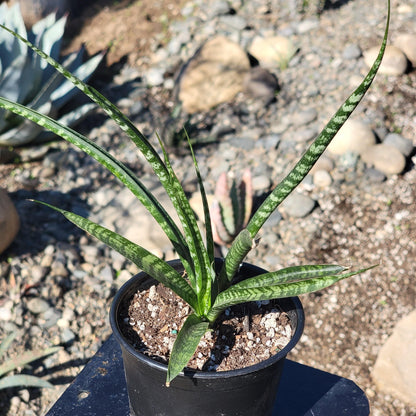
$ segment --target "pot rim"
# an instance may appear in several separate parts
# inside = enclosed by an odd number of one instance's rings
[[[297,323],[295,331],[288,344],[280,351],[271,357],[259,363],[238,369],[223,371],[203,371],[189,368],[185,368],[179,375],[179,377],[190,376],[194,378],[207,380],[221,378],[228,378],[241,376],[255,372],[272,365],[279,360],[284,359],[289,352],[293,349],[298,342],[303,332],[305,319],[304,315],[304,311],[299,297],[291,297],[289,298],[283,298],[292,302],[294,307],[293,309],[297,318]],[[140,272],[132,277],[120,287],[113,299],[110,311],[110,322],[113,333],[120,345],[139,360],[154,368],[166,373],[169,365],[156,361],[137,350],[126,340],[119,327],[117,317],[119,306],[124,297],[125,292],[144,278],[149,275],[144,272]],[[263,269],[249,263],[242,263],[242,267],[249,268],[250,270],[262,273],[267,272]],[[179,259],[167,262],[172,266],[178,263],[181,264]]]

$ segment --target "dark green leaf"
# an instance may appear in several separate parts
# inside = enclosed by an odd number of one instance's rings
[[[207,250],[205,246],[193,211],[186,196],[181,184],[173,170],[166,151],[160,139],[159,139],[165,160],[165,165],[170,176],[169,187],[166,189],[169,195],[183,227],[186,240],[192,260],[192,264],[194,276],[193,287],[197,295],[199,304],[199,309],[203,315],[207,313],[211,306],[211,284],[215,277],[212,261],[209,259]]]
[[[210,312],[207,317],[211,322],[215,321],[220,313],[228,307],[245,302],[266,300],[291,297],[320,290],[325,288],[341,280],[366,271],[376,266],[371,267],[348,273],[331,276],[316,277],[305,280],[287,283],[278,284],[267,286],[243,288],[232,286],[219,294]]]
[[[367,91],[374,79],[381,63],[386,48],[390,17],[390,1],[388,1],[388,13],[384,36],[378,55],[367,75],[363,81],[341,106],[312,144],[303,156],[289,173],[277,186],[254,214],[246,228],[254,239],[259,230],[284,199],[299,185],[325,150],[336,134],[355,109]],[[231,247],[226,258],[232,258],[232,264],[240,264],[250,249],[248,239],[242,238],[240,233]],[[227,270],[227,277],[229,281],[232,279]],[[236,272],[235,267],[231,267],[230,272]]]
[[[171,355],[169,361],[166,384],[168,387],[171,381],[181,372],[192,357],[202,337],[208,329],[209,325],[210,324],[194,314],[188,316],[179,332],[172,349]]]
[[[194,310],[198,310],[197,300],[195,294],[192,289],[183,277],[174,269],[164,261],[151,253],[144,248],[133,243],[129,240],[110,230],[85,218],[70,212],[61,209],[41,201],[36,201],[53,209],[59,212],[80,228],[89,233],[133,262],[142,270],[161,283],[173,291],[191,306]]]
[[[189,252],[185,241],[180,231],[173,220],[153,195],[129,169],[110,154],[89,139],[72,129],[57,122],[51,118],[19,104],[10,101],[4,98],[0,97],[0,107],[22,116],[53,132],[76,146],[81,150],[95,159],[104,166],[118,178],[122,183],[126,185],[145,207],[158,223],[169,238],[178,254],[184,261],[189,261]]]
[[[338,274],[346,270],[345,267],[337,265],[305,265],[303,266],[296,266],[285,268],[280,270],[259,275],[245,280],[233,285],[233,289],[241,289],[258,288],[266,286],[279,285],[283,283],[287,283],[296,282],[313,278],[323,277]]]

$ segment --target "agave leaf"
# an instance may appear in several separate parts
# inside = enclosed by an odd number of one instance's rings
[[[76,146],[87,154],[91,156],[104,166],[118,178],[136,196],[158,223],[164,231],[172,243],[179,256],[185,259],[189,259],[189,253],[185,242],[181,233],[174,222],[157,200],[151,193],[129,169],[103,149],[79,133],[61,124],[50,118],[24,106],[10,101],[4,98],[0,97],[0,107],[26,118],[48,129]]]
[[[0,144],[4,145],[17,146],[22,145],[32,140],[43,130],[42,126],[35,124],[31,121],[27,119],[23,119],[21,123],[17,125],[17,127],[7,130],[0,135]],[[47,103],[42,106],[41,111],[48,113],[51,111],[51,103]]]
[[[212,322],[215,321],[221,312],[228,307],[245,302],[267,300],[290,297],[296,296],[321,290],[339,281],[364,272],[377,266],[372,266],[360,270],[348,273],[333,275],[322,275],[318,270],[316,276],[309,279],[286,283],[278,284],[267,286],[257,286],[245,288],[239,288],[235,284],[219,294],[207,318]]]
[[[63,22],[56,23],[56,15],[52,13],[34,24],[28,34],[28,40],[33,43],[35,43],[47,53],[51,54],[55,59],[59,59],[62,34],[60,38],[55,39],[55,43],[50,39],[45,41],[45,37],[48,37],[48,28],[52,28],[57,24],[59,28],[57,31],[57,36],[61,33],[64,27]],[[39,55],[32,53],[30,55],[29,70],[33,72],[27,75],[29,80],[33,80],[34,86],[33,90],[34,92],[30,98],[33,99],[40,86],[49,82],[54,73],[54,71],[43,61]],[[19,100],[18,102],[26,103],[26,101]],[[55,45],[51,50],[51,45]]]
[[[69,113],[65,113],[62,117],[56,121],[61,124],[69,127],[73,127],[80,122],[92,112],[97,106],[93,103],[88,103],[76,108]],[[38,133],[34,138],[34,142],[39,143],[50,141],[56,138],[56,134],[52,132],[47,130],[43,130]]]
[[[9,27],[13,30],[20,33],[24,36],[27,36],[27,34],[24,22],[20,12],[19,5],[17,4],[9,8],[5,2],[0,5],[0,22]],[[26,56],[27,52],[27,46],[18,41],[19,40],[11,36],[3,37],[0,43],[0,54],[3,66],[8,67],[15,56],[21,55]]]
[[[151,145],[146,138],[124,114],[105,97],[92,87],[87,85],[75,77],[56,61],[50,57],[19,34],[0,24],[1,27],[13,35],[29,47],[76,86],[80,90],[103,109],[120,127],[138,147],[154,170],[161,182],[165,186],[169,187],[171,178],[157,152]]]
[[[28,104],[28,107],[38,110],[40,105],[51,100],[53,108],[58,109],[64,105],[78,92],[71,82],[66,80],[59,72],[54,71],[38,92],[36,96],[31,103]],[[84,80],[89,79],[89,78],[102,60],[103,56],[102,54],[97,55],[84,63],[83,65],[79,66],[79,54],[75,53],[67,57],[64,63],[69,69],[76,68],[73,74],[77,74]]]
[[[36,137],[43,129],[39,126],[35,124],[28,120],[24,120],[21,124],[14,128],[6,131],[0,135],[0,144],[7,146],[19,146],[28,143],[29,141],[33,141]]]
[[[78,215],[40,201],[35,201],[59,212],[78,227],[92,235],[130,260],[152,277],[173,291],[191,306],[194,310],[198,310],[196,297],[194,292],[191,287],[183,277],[174,269],[164,261],[140,246],[112,231],[98,224]]]
[[[26,57],[26,61],[23,67],[18,88],[18,94],[17,102],[25,104],[32,100],[41,86],[42,76],[42,69],[40,66],[36,66],[33,59],[30,57]]]
[[[22,71],[26,57],[27,56],[19,55],[14,60],[5,70],[0,81],[0,95],[5,97],[11,100],[16,101],[19,96],[19,85],[21,81]]]
[[[302,266],[294,266],[278,270],[278,271],[266,273],[242,281],[233,285],[233,288],[238,289],[260,288],[266,286],[281,285],[279,284],[296,282],[313,278],[323,277],[338,274],[348,269],[338,265],[304,265]]]
[[[167,375],[166,386],[169,386],[171,381],[181,372],[192,357],[198,345],[201,338],[208,329],[209,323],[203,320],[195,314],[191,314],[186,319],[182,327],[179,332],[172,349],[171,356],[169,360]]]
[[[78,91],[70,81],[66,80],[61,86],[54,90],[50,97],[55,108],[60,108],[68,102]],[[88,80],[101,62],[103,58],[104,54],[99,54],[94,57],[90,59],[80,66],[79,66],[72,72],[71,68],[68,69],[76,76],[84,82],[87,82]]]
[[[0,390],[3,389],[22,386],[26,387],[49,388],[53,388],[53,385],[47,381],[39,378],[35,376],[18,374],[20,375],[13,375],[5,377],[0,380]]]
[[[54,59],[58,59],[60,54],[62,40],[65,28],[67,18],[64,16],[57,20],[55,14],[50,14],[45,20],[46,25],[41,37],[38,46],[42,50],[49,55]],[[42,65],[46,68],[47,64],[45,61]],[[47,70],[44,76],[48,76]],[[53,24],[49,23],[55,21]],[[49,18],[50,22],[47,22]]]
[[[56,347],[51,347],[43,350],[29,351],[23,353],[17,357],[9,360],[4,363],[0,366],[0,377],[5,374],[19,367],[22,367],[29,363],[37,360],[44,357],[53,354],[63,348],[56,345]]]
[[[34,36],[33,41],[37,42],[41,39],[48,27],[51,27],[56,21],[56,14],[54,13],[50,13],[50,14],[33,24],[33,25],[31,29],[32,36]],[[32,42],[31,38],[29,40]]]
[[[382,43],[377,57],[363,81],[346,100],[327,124],[302,157],[288,174],[276,187],[254,214],[247,226],[247,230],[249,231],[252,238],[255,238],[259,230],[284,199],[295,189],[306,176],[310,170],[325,150],[339,130],[355,109],[364,96],[374,79],[381,63],[386,48],[390,17],[390,0],[389,0],[386,26]],[[242,262],[245,256],[250,249],[246,244],[245,248],[242,233],[237,237],[226,256],[228,259],[232,259],[233,268],[227,267],[227,278],[230,281],[236,272],[239,264]]]

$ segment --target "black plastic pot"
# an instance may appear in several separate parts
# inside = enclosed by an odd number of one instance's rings
[[[218,372],[208,372],[194,371],[187,369],[171,382],[170,387],[165,387],[167,365],[157,362],[135,350],[129,343],[121,331],[123,317],[120,312],[124,309],[136,291],[150,286],[155,281],[144,273],[139,273],[122,286],[114,298],[110,313],[110,321],[114,335],[121,346],[129,399],[131,415],[136,416],[243,416],[270,416],[273,406],[285,358],[288,353],[298,342],[302,333],[304,324],[304,315],[302,306],[298,297],[281,299],[278,305],[289,315],[294,334],[288,345],[274,356],[258,364],[237,370]],[[266,272],[262,269],[244,262],[238,276],[241,280]],[[178,260],[169,263],[178,270],[183,268]]]

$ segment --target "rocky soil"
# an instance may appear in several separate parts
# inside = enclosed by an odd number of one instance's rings
[[[210,1],[183,2],[165,1],[130,22],[122,16],[126,8],[133,15],[141,2],[122,2],[92,14],[113,24],[94,24],[93,35],[88,13],[74,42],[85,41],[89,47],[98,37],[116,45],[114,26],[128,25],[132,32],[144,21],[148,23],[143,50],[135,42],[124,53],[131,57],[111,67],[119,72],[109,79],[110,70],[97,74],[93,84],[116,103],[155,144],[157,129],[169,143],[174,165],[190,197],[196,193],[196,183],[189,154],[180,136],[180,125],[187,121],[207,188],[211,194],[221,172],[232,170],[238,175],[248,165],[253,173],[256,205],[284,175],[332,114],[364,76],[368,68],[363,54],[381,41],[385,21],[386,3],[362,0],[330,1],[321,15],[295,13],[292,1]],[[398,321],[415,309],[416,204],[415,169],[416,123],[415,102],[416,71],[410,64],[402,75],[379,75],[353,117],[368,127],[377,144],[393,143],[406,162],[401,172],[390,174],[393,158],[381,156],[374,160],[350,150],[328,153],[317,168],[299,187],[299,192],[271,217],[261,234],[261,242],[247,260],[269,270],[297,264],[333,262],[357,268],[377,264],[377,268],[320,292],[301,297],[307,317],[303,338],[289,358],[352,379],[367,393],[374,416],[416,415],[416,408],[378,389],[371,375],[377,355]],[[9,355],[58,343],[64,347],[60,352],[22,371],[49,379],[57,387],[49,390],[13,389],[0,392],[0,415],[43,415],[111,333],[108,321],[109,306],[117,288],[137,271],[136,267],[80,231],[57,214],[27,199],[43,200],[104,223],[169,259],[175,255],[128,192],[96,163],[60,140],[48,144],[17,149],[23,162],[0,165],[0,187],[6,188],[21,217],[21,230],[13,244],[0,257],[0,338],[12,330],[19,335]],[[204,42],[219,33],[247,50],[255,36],[281,35],[290,39],[297,48],[294,57],[267,69],[278,79],[279,90],[274,99],[266,101],[245,91],[213,109],[173,117],[178,89],[177,76],[181,68]],[[113,123],[98,112],[80,126],[81,131],[117,156],[142,177],[161,199],[165,200],[147,165]],[[392,2],[391,41],[400,33],[416,34],[416,1]],[[352,131],[355,137],[364,127]]]

